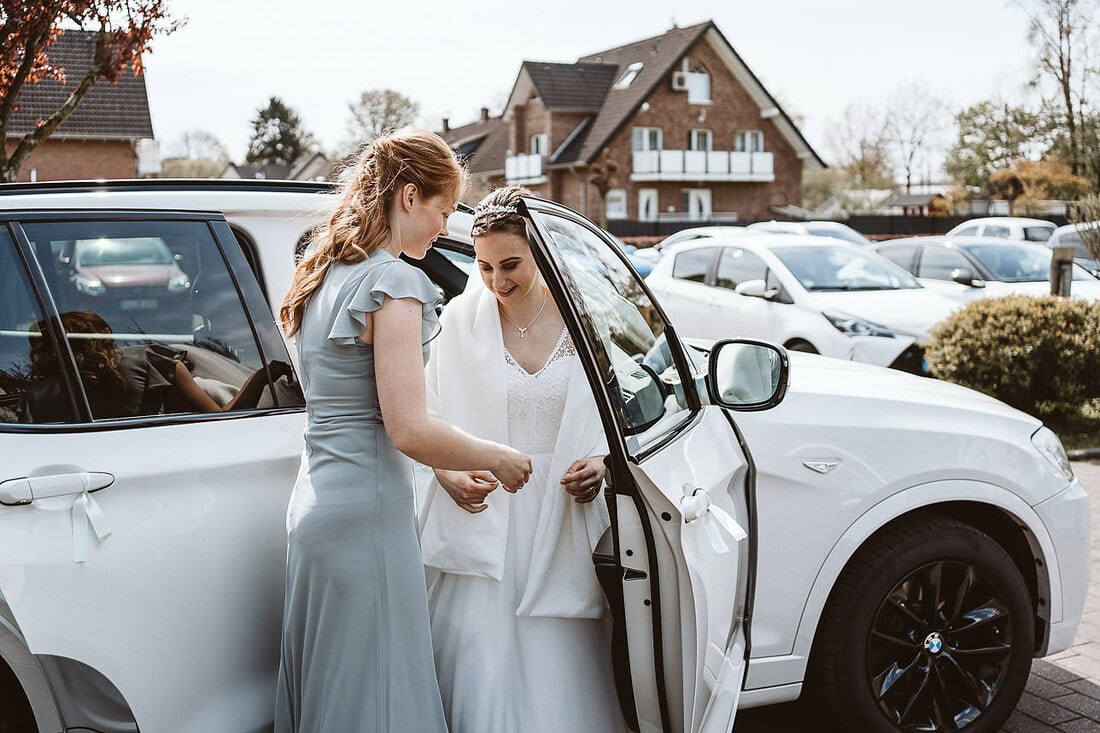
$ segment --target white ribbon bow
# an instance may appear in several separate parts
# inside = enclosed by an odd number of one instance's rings
[[[726,554],[731,550],[723,537],[723,531],[736,543],[746,538],[747,533],[732,516],[719,506],[712,503],[708,493],[704,490],[684,484],[684,495],[681,501],[681,512],[686,524],[698,519],[702,520],[704,529],[713,548],[719,554]]]
[[[73,563],[84,563],[87,559],[89,537],[93,532],[98,542],[102,542],[110,536],[111,532],[108,527],[101,507],[85,488],[73,504],[72,517]]]

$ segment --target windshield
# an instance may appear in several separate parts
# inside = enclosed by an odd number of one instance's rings
[[[172,253],[160,238],[133,238],[121,240],[101,238],[93,240],[80,240],[76,242],[77,264],[81,267],[115,265],[170,265],[173,261]]]
[[[992,279],[1004,282],[1034,282],[1049,281],[1052,251],[1041,245],[1015,245],[1005,243],[984,245],[980,244],[958,246],[974,258],[992,275]],[[1075,266],[1073,280],[1090,280],[1094,279],[1088,272],[1079,266]]]
[[[825,236],[837,238],[858,245],[865,246],[871,243],[870,241],[857,232],[847,228],[824,228],[808,227],[807,232],[812,235],[817,236]]]
[[[842,246],[818,246],[814,247],[778,247],[771,250],[808,291],[898,290],[922,287],[908,272],[877,254],[854,251]]]

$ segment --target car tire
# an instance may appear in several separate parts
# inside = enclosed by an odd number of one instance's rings
[[[817,354],[821,353],[814,345],[807,341],[800,339],[794,339],[785,344],[785,348],[790,351],[796,351],[806,353]]]
[[[0,733],[34,733],[38,731],[33,712],[14,673],[4,662],[0,660]]]
[[[932,514],[886,528],[854,556],[835,584],[817,630],[808,678],[813,702],[839,732],[864,733],[963,730],[969,733],[995,733],[1012,712],[1025,688],[1034,649],[1034,613],[1027,585],[1009,554],[991,538],[963,522]]]

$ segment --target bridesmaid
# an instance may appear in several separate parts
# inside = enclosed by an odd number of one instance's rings
[[[435,673],[421,556],[416,532],[411,465],[406,456],[439,469],[473,470],[488,467],[504,487],[514,490],[524,485],[532,469],[529,457],[508,447],[472,436],[426,413],[424,370],[429,342],[438,332],[436,287],[420,270],[399,259],[400,254],[422,259],[437,236],[447,235],[447,222],[465,185],[466,174],[445,142],[430,132],[408,130],[381,137],[365,148],[339,188],[337,208],[315,239],[315,249],[300,263],[280,313],[287,334],[296,337],[307,405],[306,458],[288,508],[288,551],[281,656],[275,715],[275,732],[446,732],[446,727]]]

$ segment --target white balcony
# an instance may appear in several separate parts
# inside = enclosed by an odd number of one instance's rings
[[[507,157],[505,163],[506,180],[508,184],[535,184],[545,182],[544,156],[539,154],[521,154]]]
[[[769,152],[704,151],[688,150],[660,150],[656,151],[637,151],[633,153],[632,181],[753,182],[771,182],[775,180],[773,154]]]

